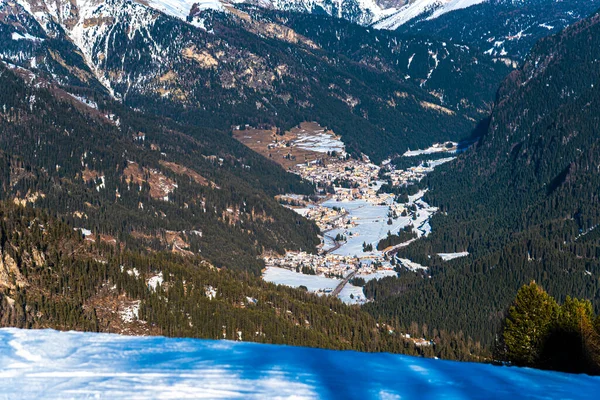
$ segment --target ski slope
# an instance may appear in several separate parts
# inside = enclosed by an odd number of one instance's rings
[[[289,398],[300,399],[324,398],[357,399],[512,399],[520,398],[541,399],[563,398],[568,399],[595,399],[600,389],[600,378],[480,364],[462,363],[387,354],[373,354],[234,342],[156,337],[131,337],[105,334],[10,329],[0,329],[0,398],[68,399],[73,398],[144,399],[228,398],[241,399]]]

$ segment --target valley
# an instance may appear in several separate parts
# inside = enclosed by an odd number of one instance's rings
[[[458,143],[436,144],[424,150],[406,151],[404,158],[427,155],[435,156],[435,160],[415,161],[415,165],[404,169],[398,169],[388,160],[376,166],[366,155],[355,160],[347,154],[343,143],[332,133],[315,123],[304,122],[290,131],[278,135],[275,130],[235,129],[234,136],[250,148],[261,153],[320,188],[320,195],[306,196],[294,194],[277,195],[277,201],[317,224],[322,234],[317,254],[294,251],[281,255],[269,254],[264,257],[266,267],[262,278],[269,282],[304,288],[310,292],[338,296],[347,304],[363,304],[368,301],[361,288],[352,284],[388,276],[396,276],[399,270],[421,271],[426,272],[427,268],[405,258],[397,258],[394,251],[432,233],[429,218],[438,211],[423,200],[427,188],[403,197],[381,190],[386,183],[397,189],[417,184],[438,166],[453,160],[458,148]],[[405,241],[384,247],[379,243],[395,234],[409,236]],[[443,257],[450,259],[457,257],[451,254]]]
[[[0,0],[0,327],[193,338],[387,353],[600,374],[600,79],[600,0],[233,0]],[[16,347],[16,354],[39,360]]]

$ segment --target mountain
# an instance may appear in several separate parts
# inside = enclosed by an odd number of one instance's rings
[[[420,16],[427,15],[431,18],[435,18],[448,12],[464,8],[480,3],[486,0],[349,0],[338,2],[327,0],[238,0],[234,3],[245,3],[278,10],[300,12],[325,15],[344,19],[365,26],[372,25],[379,29],[394,29],[406,22]]]
[[[427,36],[417,36],[384,30],[375,30],[353,24],[341,19],[332,19],[328,17],[296,13],[271,12],[254,8],[243,8],[257,20],[284,25],[312,41],[322,49],[332,54],[343,56],[359,65],[370,67],[396,79],[423,89],[437,98],[448,113],[464,114],[476,121],[488,117],[498,85],[513,68],[511,63],[507,64],[504,58],[491,57],[465,45]]]
[[[38,74],[69,91],[72,86],[105,93],[125,106],[190,125],[230,132],[233,126],[248,124],[255,127],[266,126],[287,130],[304,121],[317,121],[323,126],[341,133],[348,150],[355,155],[366,154],[379,162],[391,154],[429,145],[433,142],[467,137],[482,114],[489,112],[494,86],[509,69],[485,54],[443,41],[412,40],[395,35],[382,35],[381,60],[351,57],[333,47],[319,44],[277,20],[271,20],[259,9],[248,10],[224,5],[225,11],[197,8],[185,19],[164,14],[149,6],[125,0],[66,2],[31,2],[20,0],[20,4],[2,1],[1,59]],[[381,40],[370,29],[353,30],[356,40],[366,44]],[[482,89],[472,97],[463,88],[467,78],[482,82]],[[335,34],[328,26],[331,20],[315,17],[314,31]],[[151,3],[174,14],[173,9]],[[445,103],[445,93],[452,102]],[[352,29],[349,23],[342,28]]]
[[[182,125],[128,109],[99,92],[68,92],[16,66],[9,68],[0,65],[1,103],[0,131],[2,187],[0,198],[41,207],[66,220],[74,227],[90,232],[86,235],[112,244],[119,242],[129,246],[202,255],[216,265],[259,272],[263,263],[256,258],[264,251],[296,248],[312,251],[319,242],[317,227],[295,213],[280,206],[273,198],[275,194],[296,191],[307,194],[314,193],[314,187],[246,148],[228,135],[214,130]]]
[[[435,398],[451,396],[455,398],[492,398],[503,399],[518,398],[526,394],[532,397],[586,399],[594,396],[600,383],[598,377],[478,364],[452,362],[386,354],[369,354],[209,340],[171,339],[160,337],[127,337],[115,335],[52,331],[48,330],[32,332],[15,329],[1,329],[0,359],[9,378],[0,381],[0,388],[4,394],[36,398],[42,396],[59,397],[104,395],[108,389],[114,399],[131,398],[133,386],[140,398],[158,397],[177,398],[202,394],[214,398],[243,398],[247,399],[278,398],[368,398],[372,397]]]
[[[314,15],[331,16],[380,30],[396,30],[407,35],[423,35],[468,45],[497,58],[516,65],[522,62],[533,45],[541,38],[559,32],[568,26],[600,9],[600,0],[574,0],[570,1],[554,0],[411,0],[382,1],[372,0],[349,0],[339,3],[327,1],[307,0],[281,1],[255,1],[249,0],[242,3],[253,4],[270,9],[306,13]]]
[[[384,351],[417,355],[440,356],[463,360],[480,360],[484,353],[481,348],[453,333],[440,332],[428,342],[424,340],[416,341],[402,334],[396,321],[377,320],[358,307],[347,306],[336,297],[322,296],[281,285],[276,286],[247,271],[233,268],[217,268],[204,257],[182,249],[186,235],[181,234],[176,243],[179,251],[143,249],[117,243],[107,235],[92,236],[38,209],[4,201],[0,205],[0,325],[32,329],[46,328],[141,335],[157,335],[222,339],[375,352]],[[222,251],[236,250],[237,243],[222,243]]]
[[[568,26],[592,14],[600,8],[600,0],[572,0],[568,1],[546,0],[490,0],[465,9],[458,10],[433,18],[416,18],[398,28],[399,32],[407,33],[431,35],[470,45],[496,57],[509,59],[520,63],[524,60],[535,43],[542,38],[559,32]]]
[[[392,12],[388,15],[373,22],[373,26],[378,29],[387,29],[392,30],[396,29],[410,21],[417,19],[422,19],[433,20],[441,16],[450,12],[467,8],[486,1],[487,0],[414,0],[408,2],[402,7]]]
[[[561,302],[568,296],[591,299],[596,311],[600,306],[599,266],[600,240],[598,228],[600,221],[599,194],[600,104],[598,54],[600,43],[600,15],[595,15],[537,43],[521,68],[510,74],[499,89],[497,101],[485,134],[473,148],[432,175],[427,183],[430,188],[427,198],[442,211],[431,220],[433,235],[400,251],[402,256],[430,266],[431,280],[412,277],[376,282],[368,289],[377,301],[367,306],[376,315],[387,315],[452,329],[462,326],[466,334],[490,344],[513,295],[519,287],[534,280]],[[433,254],[468,250],[469,257],[446,262]]]

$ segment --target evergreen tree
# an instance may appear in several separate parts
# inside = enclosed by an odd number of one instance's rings
[[[533,281],[520,289],[508,313],[505,323],[503,337],[507,359],[517,365],[526,366],[534,366],[538,361],[541,344],[548,332],[549,326],[557,318],[558,308],[557,302]]]
[[[581,300],[567,297],[564,303],[559,310],[557,319],[551,326],[541,348],[539,362],[537,367],[576,373],[600,373],[600,336],[594,326],[594,315],[591,302],[587,300]]]

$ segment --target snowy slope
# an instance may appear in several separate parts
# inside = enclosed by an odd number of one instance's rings
[[[431,13],[427,19],[434,19],[448,12],[472,6],[488,0],[417,0],[406,5],[390,16],[386,18],[381,19],[374,24],[374,28],[393,30],[411,20],[427,13]]]
[[[234,3],[248,3],[279,10],[313,13],[324,13],[339,18],[343,18],[362,25],[372,25],[376,28],[383,29],[395,29],[412,19],[433,11],[431,18],[436,18],[445,13],[474,5],[488,0],[407,0],[389,1],[367,0],[347,0],[343,1],[333,0],[233,0]]]
[[[219,11],[224,11],[224,7],[219,0],[146,0],[146,3],[151,7],[167,14],[181,19],[186,20],[190,13],[190,11],[196,3],[198,10],[212,9]]]
[[[9,329],[0,329],[0,398],[91,398],[130,399],[167,398],[173,399],[196,398],[233,398],[256,399],[272,398],[409,399],[512,399],[517,398],[550,399],[554,398],[585,399],[594,398],[600,389],[600,378],[480,364],[452,362],[395,355],[332,351],[294,347],[220,341],[150,337],[130,337],[105,334]]]

